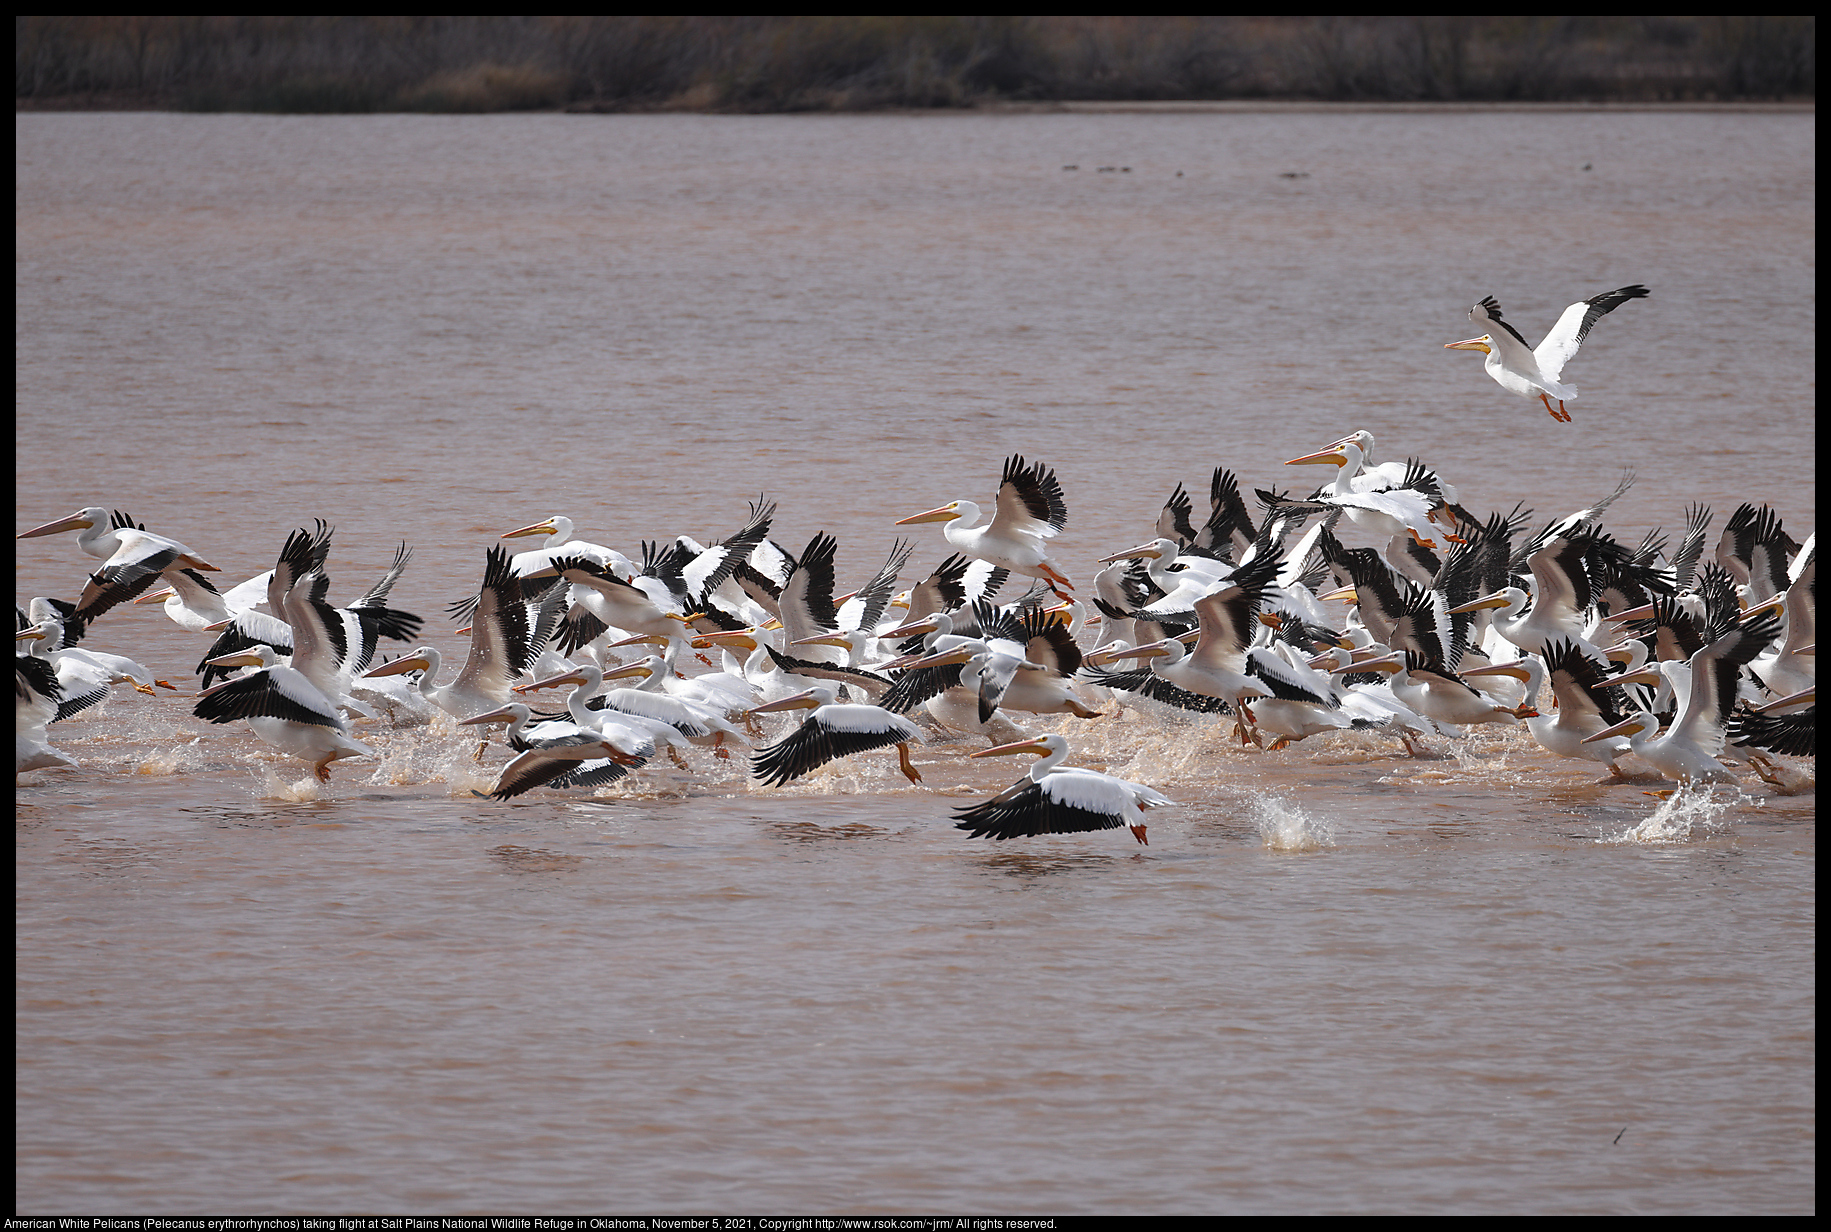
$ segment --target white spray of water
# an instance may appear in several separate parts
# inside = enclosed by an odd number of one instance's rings
[[[1312,817],[1292,800],[1276,797],[1260,797],[1255,800],[1253,807],[1256,825],[1268,850],[1290,852],[1302,852],[1318,850],[1334,844],[1334,824],[1330,821]]]
[[[296,781],[288,782],[274,765],[265,763],[260,766],[263,781],[259,798],[300,803],[317,801],[326,797],[325,787],[310,773]]]
[[[1705,836],[1726,832],[1729,828],[1732,809],[1748,805],[1760,806],[1760,800],[1731,787],[1720,800],[1713,785],[1705,783],[1684,783],[1664,798],[1650,816],[1634,826],[1615,834],[1602,836],[1598,842],[1652,844],[1690,841],[1694,834]]]

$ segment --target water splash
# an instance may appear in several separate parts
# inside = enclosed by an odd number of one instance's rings
[[[1715,835],[1728,831],[1730,824],[1729,815],[1735,808],[1751,804],[1759,808],[1761,801],[1734,788],[1729,788],[1722,799],[1718,797],[1714,785],[1705,783],[1683,783],[1663,799],[1652,814],[1636,825],[1618,833],[1599,837],[1598,842],[1651,844],[1689,841],[1695,833],[1701,836]]]
[[[1276,797],[1261,797],[1256,800],[1253,807],[1255,821],[1266,849],[1275,851],[1296,852],[1312,851],[1333,845],[1335,828],[1333,822],[1311,816],[1292,800]]]
[[[153,777],[171,777],[205,764],[207,759],[200,736],[188,742],[166,747],[153,747],[131,764],[132,772],[138,775]]]
[[[325,785],[319,782],[313,774],[308,773],[304,778],[289,783],[272,764],[264,764],[260,767],[263,781],[259,798],[299,803],[312,802],[326,798]]]

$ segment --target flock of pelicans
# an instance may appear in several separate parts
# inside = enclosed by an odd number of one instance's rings
[[[344,608],[328,600],[331,529],[322,522],[289,535],[271,572],[219,591],[204,556],[116,511],[95,506],[19,534],[21,540],[76,531],[78,548],[101,561],[74,602],[36,597],[18,615],[16,771],[75,765],[50,745],[48,726],[104,699],[115,684],[171,687],[131,660],[78,646],[91,624],[119,604],[160,602],[176,624],[217,637],[202,659],[194,715],[214,723],[245,722],[262,741],[310,763],[321,781],[335,760],[372,754],[351,723],[502,725],[514,752],[491,794],[610,784],[663,754],[683,766],[686,745],[710,746],[718,757],[761,739],[757,715],[804,710],[797,727],[751,754],[756,778],[782,785],[837,759],[894,747],[902,774],[919,783],[909,746],[932,736],[989,738],[973,756],[1038,755],[1022,780],[956,816],[961,830],[991,839],[1126,827],[1146,842],[1145,811],[1172,802],[1153,788],[1065,764],[1069,744],[1059,733],[1025,738],[1016,715],[1096,716],[1119,704],[1229,715],[1240,743],[1274,747],[1354,729],[1388,733],[1409,752],[1478,724],[1523,724],[1549,753],[1604,765],[1618,777],[1629,753],[1673,781],[1737,781],[1727,745],[1780,791],[1802,790],[1810,775],[1771,756],[1814,754],[1815,537],[1795,543],[1771,509],[1743,504],[1711,543],[1711,510],[1693,506],[1676,541],[1660,531],[1625,545],[1601,528],[1610,497],[1528,531],[1530,510],[1472,514],[1445,478],[1418,462],[1376,462],[1373,435],[1361,430],[1288,464],[1332,466],[1333,479],[1304,498],[1260,490],[1255,513],[1232,471],[1214,470],[1205,515],[1179,483],[1148,541],[1109,555],[1082,593],[1048,550],[1068,511],[1053,470],[1015,455],[1005,462],[989,520],[966,499],[900,519],[896,525],[938,524],[952,553],[917,584],[896,590],[914,545],[900,541],[876,574],[850,594],[836,594],[836,540],[823,532],[795,555],[768,537],[775,506],[759,499],[744,527],[717,544],[644,542],[639,558],[572,537],[573,523],[558,515],[501,536],[542,541],[528,552],[489,548],[478,592],[452,607],[470,637],[463,667],[444,684],[440,652],[426,643],[378,663],[381,640],[415,641],[424,620],[388,603],[411,552],[403,545],[382,581]],[[1490,375],[1568,422],[1560,369],[1601,314],[1648,292],[1635,285],[1573,304],[1535,353],[1487,299],[1470,312],[1492,332],[1454,347],[1486,351]],[[532,709],[541,691],[565,687],[564,713]],[[1344,546],[1344,521],[1384,548]],[[1031,583],[1018,598],[999,602],[1013,574]]]

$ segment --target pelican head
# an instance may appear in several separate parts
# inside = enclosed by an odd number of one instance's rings
[[[701,650],[716,647],[736,646],[746,651],[754,651],[759,645],[755,635],[758,630],[754,627],[734,630],[724,630],[696,636],[690,640],[689,645],[692,649]]]
[[[460,725],[479,725],[498,722],[511,722],[518,718],[525,722],[531,715],[531,711],[526,705],[519,703],[509,703],[501,707],[467,718],[459,720]]]
[[[395,659],[389,661],[367,671],[362,675],[366,678],[405,674],[412,671],[435,671],[436,667],[429,648],[419,647]]]
[[[569,537],[573,526],[570,520],[560,516],[554,516],[540,522],[504,533],[499,537],[503,539],[522,537],[553,535],[559,536],[555,542],[562,542]]]
[[[746,715],[780,712],[797,709],[813,709],[834,703],[837,694],[831,687],[815,686],[804,691],[751,708]]]
[[[1286,461],[1284,465],[1321,464],[1344,466],[1347,462],[1347,447],[1351,440],[1333,444],[1323,450]]]
[[[896,521],[894,525],[906,525],[937,522],[947,522],[969,516],[967,509],[970,503],[962,501],[955,501],[946,505]],[[978,508],[972,507],[972,516],[976,516]]]
[[[38,537],[75,530],[83,530],[107,523],[109,516],[108,511],[98,507],[91,507],[80,510],[74,514],[40,526],[17,535],[18,539]]]
[[[1360,672],[1377,672],[1389,675],[1395,675],[1406,668],[1402,655],[1393,654],[1377,658],[1354,661],[1331,669],[1331,674],[1338,674]]]
[[[247,667],[266,668],[274,666],[278,661],[277,653],[271,647],[264,644],[257,644],[250,648],[206,660],[206,666],[223,667]]]
[[[1456,349],[1472,351],[1488,354],[1492,352],[1491,341],[1491,336],[1485,334],[1479,337],[1444,344],[1445,349]]]
[[[1175,542],[1164,537],[1149,542],[1100,559],[1097,563],[1108,564],[1128,559],[1161,559],[1167,555],[1174,559],[1178,550]]]
[[[1522,606],[1525,598],[1524,592],[1512,587],[1508,587],[1500,591],[1485,595],[1454,608],[1449,609],[1448,615],[1463,614],[1479,610],[1504,608],[1515,602],[1515,595]]]
[[[1067,748],[1065,738],[1055,733],[1049,733],[1028,739],[976,751],[968,755],[972,758],[1012,755],[1031,753],[1039,755],[1046,755]]]
[[[1631,738],[1649,730],[1656,730],[1657,722],[1650,714],[1640,712],[1612,726],[1584,738],[1583,743],[1596,742],[1614,736],[1627,736]]]

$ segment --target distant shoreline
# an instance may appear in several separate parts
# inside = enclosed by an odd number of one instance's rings
[[[1815,102],[1815,16],[1450,16],[991,16],[28,16],[15,18],[15,111],[156,110],[290,114],[565,112],[739,114],[910,112],[1193,112],[1667,108],[1785,110]]]
[[[16,113],[161,112],[188,114],[569,114],[628,115],[681,114],[748,116],[762,114],[814,116],[851,115],[1083,114],[1304,114],[1608,112],[1815,113],[1816,100],[1724,101],[1676,100],[1665,101],[1457,102],[1286,100],[1258,99],[1216,100],[997,100],[956,107],[889,107],[761,112],[728,108],[657,105],[642,107],[610,107],[587,104],[481,112],[430,112],[404,109],[384,111],[279,113],[262,110],[203,112],[148,98],[76,95],[56,98],[17,98]]]

